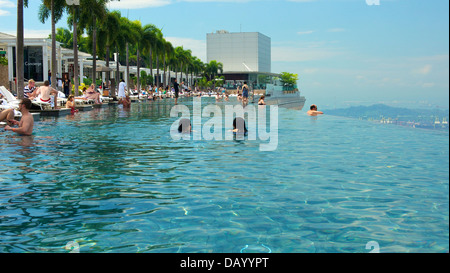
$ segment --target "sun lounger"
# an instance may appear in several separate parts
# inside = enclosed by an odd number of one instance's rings
[[[18,108],[18,104],[20,103],[20,100],[19,100],[13,96],[13,94],[3,86],[0,86],[0,92],[9,105],[16,105]]]
[[[12,93],[3,86],[0,86],[0,92],[4,97],[8,103],[9,104],[12,106],[15,106],[12,108],[18,108],[18,106],[20,102],[20,100],[14,97]],[[51,108],[51,104],[46,102],[42,102],[39,100],[33,100],[32,103],[33,104],[40,107],[42,111],[43,110],[47,108]]]
[[[0,111],[7,110],[7,109],[11,109],[14,108],[10,105],[0,105]],[[15,118],[20,118],[22,117],[22,113],[19,111],[15,109],[14,110]]]
[[[90,99],[79,99],[75,98],[75,104],[78,105],[87,105],[94,104],[95,102],[94,100]]]

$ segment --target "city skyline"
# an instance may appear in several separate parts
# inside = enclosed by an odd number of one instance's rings
[[[123,16],[133,20],[140,20],[143,25],[151,23],[162,29],[165,38],[175,46],[182,46],[186,49],[191,49],[193,55],[206,62],[206,35],[222,29],[231,32],[259,32],[271,38],[272,44],[272,73],[279,73],[284,71],[299,74],[299,88],[309,104],[317,104],[324,108],[383,103],[395,106],[448,108],[449,92],[449,3],[445,1],[395,0],[380,0],[378,5],[368,5],[375,1],[357,0],[328,1],[312,0],[280,0],[276,1],[254,0],[181,0],[177,1],[167,0],[142,1],[136,0],[123,0],[119,2],[113,1],[107,5],[112,10],[120,10]],[[48,37],[51,31],[50,23],[43,24],[38,21],[37,16],[40,1],[30,1],[29,7],[24,9],[25,37]],[[9,0],[0,0],[0,32],[16,35],[16,2]],[[57,23],[57,27],[69,28],[65,17]]]

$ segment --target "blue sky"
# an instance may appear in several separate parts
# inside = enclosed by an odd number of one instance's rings
[[[162,28],[166,39],[179,46],[192,50],[194,55],[206,62],[206,34],[218,30],[260,32],[270,37],[272,42],[272,72],[278,73],[285,71],[299,74],[299,85],[308,105],[314,103],[323,109],[363,104],[385,103],[392,106],[449,108],[449,2],[445,0],[379,0],[379,5],[368,5],[365,0],[169,0],[122,0],[110,2],[109,9],[118,9],[131,20],[139,20],[144,24],[151,23]],[[41,24],[37,19],[39,0],[30,0],[30,7],[25,10],[25,37],[46,37],[51,31],[50,24]],[[16,33],[16,0],[0,0],[0,32]],[[66,19],[62,19],[57,26],[67,27]]]

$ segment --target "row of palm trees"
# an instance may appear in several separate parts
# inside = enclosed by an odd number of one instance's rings
[[[155,83],[158,87],[170,85],[170,73],[166,79],[166,70],[173,71],[177,74],[181,73],[181,78],[186,80],[190,86],[195,85],[197,76],[202,76],[213,82],[218,74],[223,72],[223,65],[215,61],[205,64],[198,58],[192,55],[192,51],[181,47],[175,47],[168,41],[164,37],[161,29],[152,24],[142,25],[140,21],[132,21],[125,17],[122,17],[120,11],[108,11],[107,4],[112,0],[80,0],[80,6],[68,5],[66,0],[42,0],[39,11],[39,17],[42,23],[50,18],[52,27],[52,42],[51,81],[54,88],[56,83],[56,54],[56,32],[55,25],[62,17],[65,11],[68,15],[68,25],[73,27],[74,63],[78,63],[78,40],[82,39],[81,33],[88,33],[87,43],[89,51],[94,57],[92,61],[92,77],[94,84],[96,77],[96,56],[105,56],[106,66],[109,67],[111,52],[121,53],[121,60],[125,62],[126,67],[126,74],[129,78],[129,68],[131,63],[137,66],[137,80],[136,89],[140,90],[140,67],[150,67],[151,78],[157,79]],[[19,60],[21,54],[23,59],[23,7],[28,5],[28,0],[18,0],[17,59],[17,67],[18,83],[22,85],[18,87],[18,97],[23,96],[23,65],[21,69],[19,65],[24,63]],[[74,83],[76,92],[78,92],[79,78],[77,65],[74,65],[75,73]],[[119,58],[116,58],[116,84],[119,80]],[[164,70],[162,82],[159,81],[160,69]],[[106,83],[111,79],[109,71],[106,75]],[[156,67],[156,78],[152,73]],[[21,41],[22,49],[21,51],[19,43]],[[135,57],[130,59],[130,55]]]

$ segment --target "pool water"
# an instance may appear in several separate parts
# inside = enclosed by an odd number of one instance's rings
[[[112,106],[61,118],[46,118],[35,124],[34,136],[21,137],[9,132],[0,131],[0,252],[69,252],[74,244],[79,252],[250,253],[370,252],[374,243],[378,252],[449,252],[449,132],[415,129],[331,116],[310,117],[303,111],[278,108],[278,147],[273,151],[260,151],[261,140],[182,140],[173,140],[170,127],[178,118],[169,116],[174,102],[133,103],[130,110]],[[192,100],[184,99],[180,102],[192,109]],[[203,99],[202,104],[215,104],[215,99]],[[223,109],[229,103],[217,103]],[[233,128],[223,128],[224,133]]]

